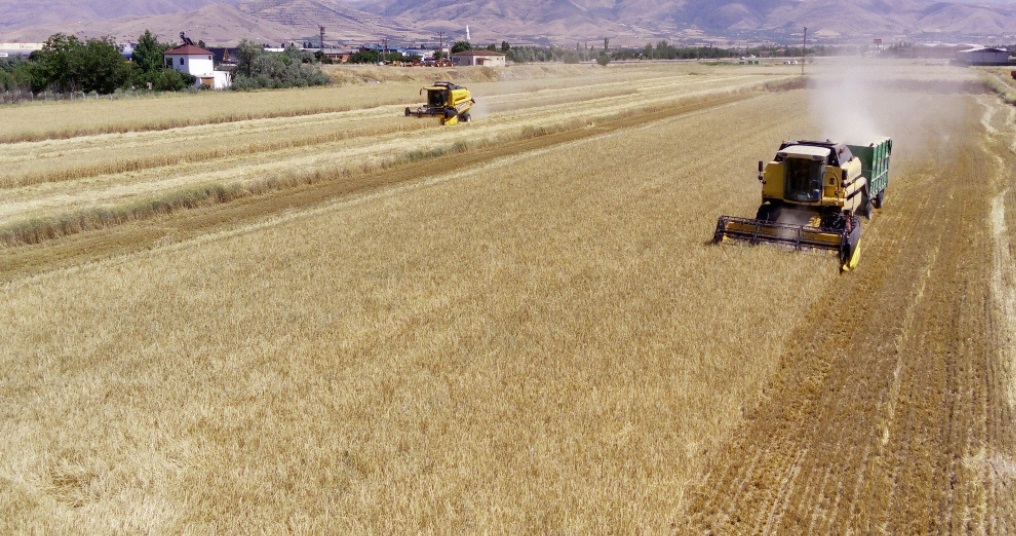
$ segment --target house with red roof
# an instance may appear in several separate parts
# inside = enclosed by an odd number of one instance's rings
[[[197,78],[196,86],[207,86],[213,89],[225,89],[231,86],[232,80],[231,73],[224,71],[216,71],[214,67],[213,52],[189,43],[166,51],[164,55],[165,66],[191,75]]]

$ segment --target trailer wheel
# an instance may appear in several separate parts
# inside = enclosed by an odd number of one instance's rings
[[[404,112],[406,117],[408,117],[413,114],[412,113],[411,109],[408,107],[406,107]]]

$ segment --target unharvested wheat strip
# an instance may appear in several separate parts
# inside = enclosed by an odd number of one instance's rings
[[[126,135],[102,136],[76,139],[68,142],[15,145],[13,150],[0,159],[8,161],[8,173],[7,185],[17,185],[85,177],[113,170],[126,165],[134,169],[142,169],[177,161],[178,157],[164,153],[168,145],[174,152],[187,155],[187,161],[203,160],[200,154],[195,159],[193,150],[178,144],[167,143],[167,135],[163,133]],[[146,162],[142,159],[134,159],[141,163],[119,162],[109,163],[107,158],[103,158],[103,164],[94,165],[94,169],[74,170],[74,174],[66,174],[61,168],[41,176],[18,177],[17,164],[30,165],[36,175],[40,150],[44,155],[46,146],[51,146],[54,154],[60,154],[60,165],[64,168],[75,165],[67,157],[83,150],[107,152],[110,141],[116,141],[121,152],[126,148],[135,148],[130,153],[158,147],[160,154]],[[320,114],[303,118],[279,120],[275,119],[244,122],[240,136],[221,136],[231,148],[243,143],[245,136],[268,136],[272,130],[291,129],[301,124],[305,125],[309,134],[313,125],[337,129],[336,120],[350,120],[356,118],[373,121],[378,117],[394,116],[397,107],[382,107],[351,112]],[[168,138],[180,137],[192,138],[211,135],[218,131],[229,135],[239,127],[232,125],[212,125],[175,129]],[[395,130],[418,129],[427,123],[411,121],[399,121]],[[302,147],[316,142],[313,137],[297,143],[268,142],[267,147],[274,145]],[[234,154],[249,154],[264,151],[265,147],[251,147],[230,151]],[[212,151],[205,158],[218,156],[219,151]],[[82,144],[81,150],[73,148],[76,143]],[[337,135],[337,139],[345,139],[349,136]],[[19,146],[25,155],[19,157]],[[339,132],[345,132],[348,127],[344,127]],[[328,141],[319,136],[317,140]],[[593,102],[592,107],[600,107]],[[584,95],[587,101],[590,95]]]
[[[311,131],[298,136],[280,140],[258,141],[236,145],[236,137],[227,141],[223,146],[210,149],[193,148],[182,144],[174,147],[170,152],[163,151],[159,154],[109,161],[107,149],[95,151],[91,158],[98,164],[84,165],[80,161],[70,161],[62,156],[59,160],[60,167],[43,173],[34,170],[39,165],[27,160],[22,164],[33,172],[18,174],[11,171],[0,184],[0,188],[13,188],[49,182],[66,182],[110,174],[140,171],[157,167],[171,166],[183,163],[191,165],[224,158],[234,158],[246,155],[263,155],[272,151],[305,149],[318,145],[333,144],[337,142],[349,142],[358,138],[396,131],[407,132],[423,129],[427,126],[419,122],[403,122],[394,128],[373,126],[356,129],[345,125],[335,132],[322,134]]]
[[[306,155],[302,149],[290,149],[273,153],[270,157],[260,154],[257,160],[270,162],[254,165],[244,162],[244,157],[232,157],[226,161],[244,165],[240,168],[209,172],[203,164],[188,164],[195,171],[188,175],[178,172],[169,178],[164,178],[164,171],[137,174],[142,180],[125,181],[119,175],[69,182],[68,186],[82,184],[70,197],[62,185],[53,185],[50,196],[40,196],[37,188],[8,191],[6,204],[0,205],[0,222],[10,222],[25,214],[44,214],[48,211],[63,210],[104,202],[120,202],[156,191],[200,184],[241,184],[276,175],[283,176],[292,175],[291,169],[298,169],[301,174],[313,173],[317,169],[330,169],[339,161],[361,162],[370,169],[377,167],[399,150],[410,151],[413,147],[422,148],[446,147],[463,135],[451,129],[429,131],[426,146],[419,140],[407,140],[399,133],[390,133],[377,138],[364,138],[356,143],[341,142],[319,146],[325,156]],[[581,117],[589,121],[589,114],[573,104],[563,107],[567,111],[557,110],[543,123],[567,121]],[[504,137],[503,130],[496,123],[471,131],[471,140],[481,140],[485,133],[489,141]],[[619,108],[606,107],[601,114],[615,114]],[[669,97],[662,97],[659,102],[670,101]],[[355,167],[348,167],[349,172],[355,171]]]

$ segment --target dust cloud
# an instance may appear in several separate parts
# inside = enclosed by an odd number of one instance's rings
[[[484,119],[490,116],[491,113],[490,104],[488,100],[474,94],[474,98],[475,102],[470,111],[470,114],[474,120],[477,119]]]
[[[963,98],[975,82],[969,73],[957,67],[916,65],[897,61],[859,58],[837,58],[816,66],[811,78],[811,113],[821,137],[853,144],[866,144],[883,135],[894,138],[894,148],[915,148],[947,140],[955,128],[941,128],[942,123],[957,128],[967,111]]]

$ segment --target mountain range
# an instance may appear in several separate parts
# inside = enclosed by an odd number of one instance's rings
[[[351,45],[376,42],[382,35],[402,42],[435,41],[439,33],[446,41],[464,38],[467,25],[474,41],[485,43],[499,41],[568,44],[583,40],[595,42],[608,36],[614,44],[641,44],[656,40],[725,36],[747,41],[799,34],[804,25],[817,39],[866,40],[873,36],[895,38],[918,35],[930,40],[938,36],[986,36],[999,42],[1016,41],[1016,0],[994,0],[979,4],[971,0],[947,2],[932,0],[430,0],[39,0],[0,0],[0,41],[40,41],[57,31],[87,37],[108,35],[122,41],[133,40],[147,28],[169,42],[175,40],[180,31],[211,44],[234,44],[244,37],[270,43],[315,40],[320,26],[325,26],[328,43]]]

